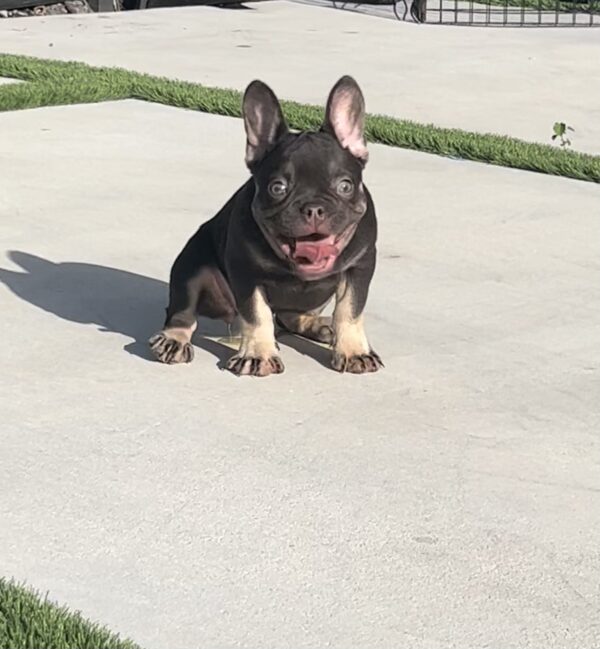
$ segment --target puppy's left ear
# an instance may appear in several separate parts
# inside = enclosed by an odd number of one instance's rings
[[[257,163],[275,146],[278,141],[288,133],[288,128],[283,116],[279,101],[271,88],[261,81],[255,80],[249,84],[244,94],[242,111],[247,138],[246,154],[245,159],[247,166],[251,169]]]
[[[364,165],[368,159],[368,152],[364,136],[365,104],[363,95],[356,81],[351,76],[342,76],[332,89],[327,102],[325,118],[322,130],[329,132],[336,137],[341,146],[346,149]]]

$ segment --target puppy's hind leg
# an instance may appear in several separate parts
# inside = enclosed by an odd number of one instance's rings
[[[332,318],[329,316],[321,316],[320,314],[325,307],[305,313],[288,311],[278,312],[276,315],[277,322],[288,332],[299,335],[310,340],[330,345],[334,343],[334,335],[332,325]]]
[[[156,359],[166,364],[187,363],[192,362],[194,351],[191,342],[192,335],[196,328],[198,315],[223,320],[230,323],[234,320],[236,312],[235,301],[228,284],[218,267],[209,240],[202,240],[201,230],[190,241],[175,261],[171,272],[170,285],[170,297],[165,324],[162,330],[150,338],[149,342],[151,350]]]

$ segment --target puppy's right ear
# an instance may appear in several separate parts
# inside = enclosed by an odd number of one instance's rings
[[[242,110],[247,138],[245,162],[250,169],[263,158],[275,145],[280,139],[288,133],[288,128],[283,116],[279,102],[271,89],[261,81],[255,80],[249,84],[244,94]]]

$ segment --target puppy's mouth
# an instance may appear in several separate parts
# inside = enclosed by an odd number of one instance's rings
[[[280,237],[279,242],[280,248],[284,255],[293,262],[298,273],[306,277],[311,277],[320,275],[330,272],[339,256],[349,241],[356,228],[356,224],[350,224],[340,235],[314,233],[296,238]]]

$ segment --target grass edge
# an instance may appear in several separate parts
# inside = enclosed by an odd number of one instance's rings
[[[0,76],[17,79],[26,82],[21,84],[5,84],[0,87],[0,111],[23,109],[48,105],[63,105],[131,98],[223,116],[240,117],[242,93],[234,89],[206,86],[198,83],[165,78],[119,68],[96,67],[80,62],[50,60],[24,56],[0,53]],[[490,133],[479,133],[419,123],[385,115],[368,114],[366,120],[366,135],[370,142],[442,156],[553,175],[590,182],[600,183],[600,156],[556,148],[550,145],[526,141],[507,136]],[[290,127],[299,130],[318,128],[323,117],[323,108],[313,105],[284,100],[281,104]],[[25,89],[30,83],[35,84],[36,97]]]

